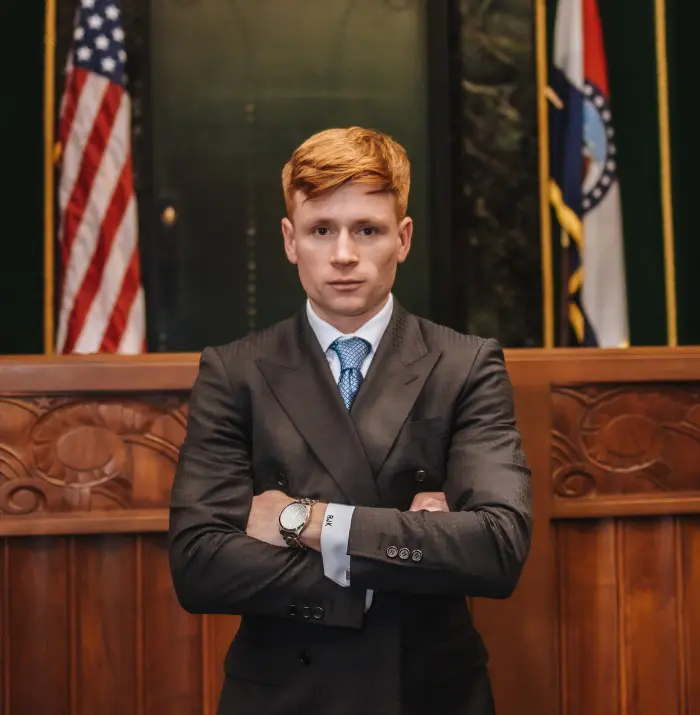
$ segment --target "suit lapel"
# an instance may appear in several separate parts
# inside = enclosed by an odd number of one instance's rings
[[[398,435],[425,383],[441,353],[428,351],[422,336],[418,320],[396,303],[392,318],[351,410],[351,415],[374,474],[378,475]]]
[[[305,311],[300,311],[294,320],[290,321],[290,329],[286,331],[282,341],[271,350],[267,358],[258,358],[257,364],[276,398],[304,439],[350,503],[355,505],[372,506],[379,504],[379,496],[370,466],[352,420],[345,406],[326,359],[308,321]]]

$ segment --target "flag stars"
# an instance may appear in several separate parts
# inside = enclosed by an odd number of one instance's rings
[[[98,74],[121,86],[125,86],[125,70],[127,55],[125,51],[125,33],[120,25],[122,13],[118,0],[75,0],[80,10],[72,33],[74,45],[72,58],[74,62],[90,72]]]
[[[582,88],[588,108],[598,115],[598,119],[591,119],[604,132],[604,137],[600,137],[600,149],[605,152],[605,156],[601,159],[602,171],[598,172],[592,186],[590,186],[581,200],[581,207],[584,214],[595,209],[605,198],[611,188],[616,182],[616,172],[617,168],[616,155],[616,148],[613,142],[615,132],[612,126],[612,113],[607,98],[595,84],[587,81]]]
[[[92,50],[86,46],[82,46],[77,49],[76,55],[79,61],[85,62],[89,61],[92,55]]]

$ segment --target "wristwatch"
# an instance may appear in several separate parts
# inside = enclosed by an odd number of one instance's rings
[[[294,501],[285,507],[281,512],[279,516],[279,527],[280,533],[285,542],[289,547],[301,549],[305,549],[307,547],[300,541],[299,537],[308,523],[311,515],[311,506],[320,501],[303,498]]]

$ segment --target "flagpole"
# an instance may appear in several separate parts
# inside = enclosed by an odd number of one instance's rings
[[[547,75],[546,14],[546,0],[535,0],[536,28],[536,57],[539,161],[540,225],[542,276],[543,314],[543,343],[546,348],[554,347],[554,291],[552,245],[551,218],[549,199],[549,138],[547,92],[548,88]]]
[[[570,259],[569,253],[570,247],[570,238],[566,230],[562,227],[560,236],[561,258],[560,297],[559,326],[559,347],[568,347],[570,330],[569,323],[569,303],[570,299],[569,292]]]
[[[45,0],[45,56],[44,79],[44,269],[43,332],[44,354],[51,355],[54,351],[54,260],[55,223],[54,210],[54,173],[55,169],[54,154],[55,90],[56,13],[56,0]]]
[[[669,114],[668,79],[666,33],[665,0],[655,0],[656,57],[658,93],[659,134],[660,144],[661,182],[662,221],[663,229],[667,333],[667,345],[678,346],[677,319],[674,233],[671,176],[671,160]]]

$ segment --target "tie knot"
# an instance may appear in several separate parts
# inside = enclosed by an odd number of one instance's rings
[[[364,361],[371,351],[371,346],[369,342],[359,337],[355,337],[347,339],[337,339],[331,344],[330,348],[336,352],[340,360],[341,370],[350,369],[360,369]]]

